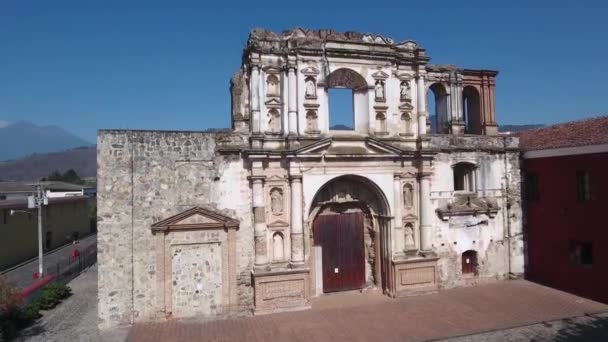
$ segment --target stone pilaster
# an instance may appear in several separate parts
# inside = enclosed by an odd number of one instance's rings
[[[252,133],[261,133],[261,124],[260,101],[260,94],[259,90],[260,78],[260,69],[258,65],[252,65],[251,78],[251,102],[252,124]]]
[[[402,208],[403,202],[402,198],[401,175],[395,173],[394,178],[394,229],[393,248],[394,254],[403,254],[405,250],[405,237],[403,229],[402,218]]]
[[[263,268],[268,264],[267,231],[265,216],[264,198],[263,185],[264,177],[260,176],[250,177],[253,183],[252,187],[253,193],[254,232],[255,248],[255,268]]]
[[[291,251],[291,264],[294,266],[299,267],[304,265],[304,247],[302,209],[302,177],[299,175],[295,176],[291,176]]]
[[[289,135],[297,135],[298,130],[297,129],[298,122],[297,121],[297,89],[296,72],[295,65],[289,65],[288,68],[288,115]]]
[[[431,251],[432,221],[432,215],[430,195],[430,173],[421,173],[419,177],[420,187],[420,236],[420,249],[423,251]]]
[[[427,133],[427,122],[426,99],[426,95],[424,78],[424,74],[419,74],[417,78],[417,102],[418,124],[418,134],[423,135]]]

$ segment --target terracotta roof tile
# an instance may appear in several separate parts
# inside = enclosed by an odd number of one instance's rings
[[[520,133],[520,148],[524,151],[540,150],[593,145],[608,144],[608,116],[601,116],[588,119],[558,124],[534,130],[527,131]]]

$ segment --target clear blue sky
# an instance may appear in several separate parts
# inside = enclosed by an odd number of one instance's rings
[[[427,49],[433,63],[456,64],[463,67],[497,69],[496,108],[498,124],[551,123],[572,120],[607,113],[608,47],[608,2],[604,1],[381,1],[219,1],[209,5],[202,2],[66,1],[5,1],[0,1],[0,121],[28,120],[37,124],[56,124],[93,142],[98,128],[184,129],[195,130],[211,127],[228,127],[230,111],[229,78],[239,66],[242,48],[252,27],[263,27],[279,31],[296,26],[382,33],[399,40],[411,38]]]

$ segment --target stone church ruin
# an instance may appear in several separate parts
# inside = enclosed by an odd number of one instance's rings
[[[308,308],[310,299],[331,292],[362,289],[393,297],[422,293],[521,275],[524,264],[520,199],[519,153],[517,137],[498,136],[494,110],[494,88],[497,71],[465,69],[449,65],[432,65],[423,48],[413,41],[398,42],[379,35],[298,28],[280,33],[257,29],[250,32],[240,67],[230,81],[232,131],[225,133],[122,130],[100,130],[98,137],[99,324],[102,329],[142,321],[192,317],[222,317],[245,313],[257,314]],[[351,89],[354,126],[349,130],[335,130],[331,128],[328,92],[331,88]],[[427,108],[427,95],[433,97],[436,108]]]

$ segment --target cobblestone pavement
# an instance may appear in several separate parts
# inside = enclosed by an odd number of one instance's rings
[[[311,310],[208,322],[194,321],[172,321],[164,323],[150,323],[134,325],[129,335],[129,341],[330,341],[422,341],[445,338],[452,336],[466,336],[457,341],[511,340],[530,340],[543,341],[548,339],[527,336],[531,325],[561,320],[553,329],[564,337],[563,341],[571,341],[592,330],[594,324],[600,326],[603,318],[583,317],[570,321],[562,319],[608,312],[608,306],[526,281],[520,280],[442,291],[436,294],[392,300],[372,292],[360,293],[346,293],[324,297],[314,302]],[[514,339],[501,334],[513,326],[523,330],[512,331]],[[472,335],[493,330],[495,335]],[[568,328],[574,339],[568,339],[567,331],[559,327]]]
[[[97,333],[97,265],[95,264],[70,282],[68,285],[73,291],[73,295],[53,309],[42,313],[43,317],[38,320],[34,325],[22,332],[19,341],[30,341],[34,342],[41,341],[49,342],[60,341],[80,342],[97,341],[100,339]]]
[[[510,341],[514,342],[525,341],[556,341],[560,342],[577,341],[587,341],[591,342],[600,341],[608,341],[608,313],[601,314],[582,316],[540,323],[508,329],[501,330],[466,336],[437,340],[443,342],[474,342],[497,341]]]
[[[30,284],[33,280],[33,274],[38,271],[38,258],[33,258],[33,259],[14,268],[9,271],[3,271],[2,275],[6,276],[7,279],[20,289]],[[69,258],[74,245],[68,244],[45,254],[43,259],[45,268],[53,268],[58,261],[66,262]],[[85,249],[92,244],[96,244],[97,238],[95,233],[84,238],[77,243],[77,245],[81,253]]]

